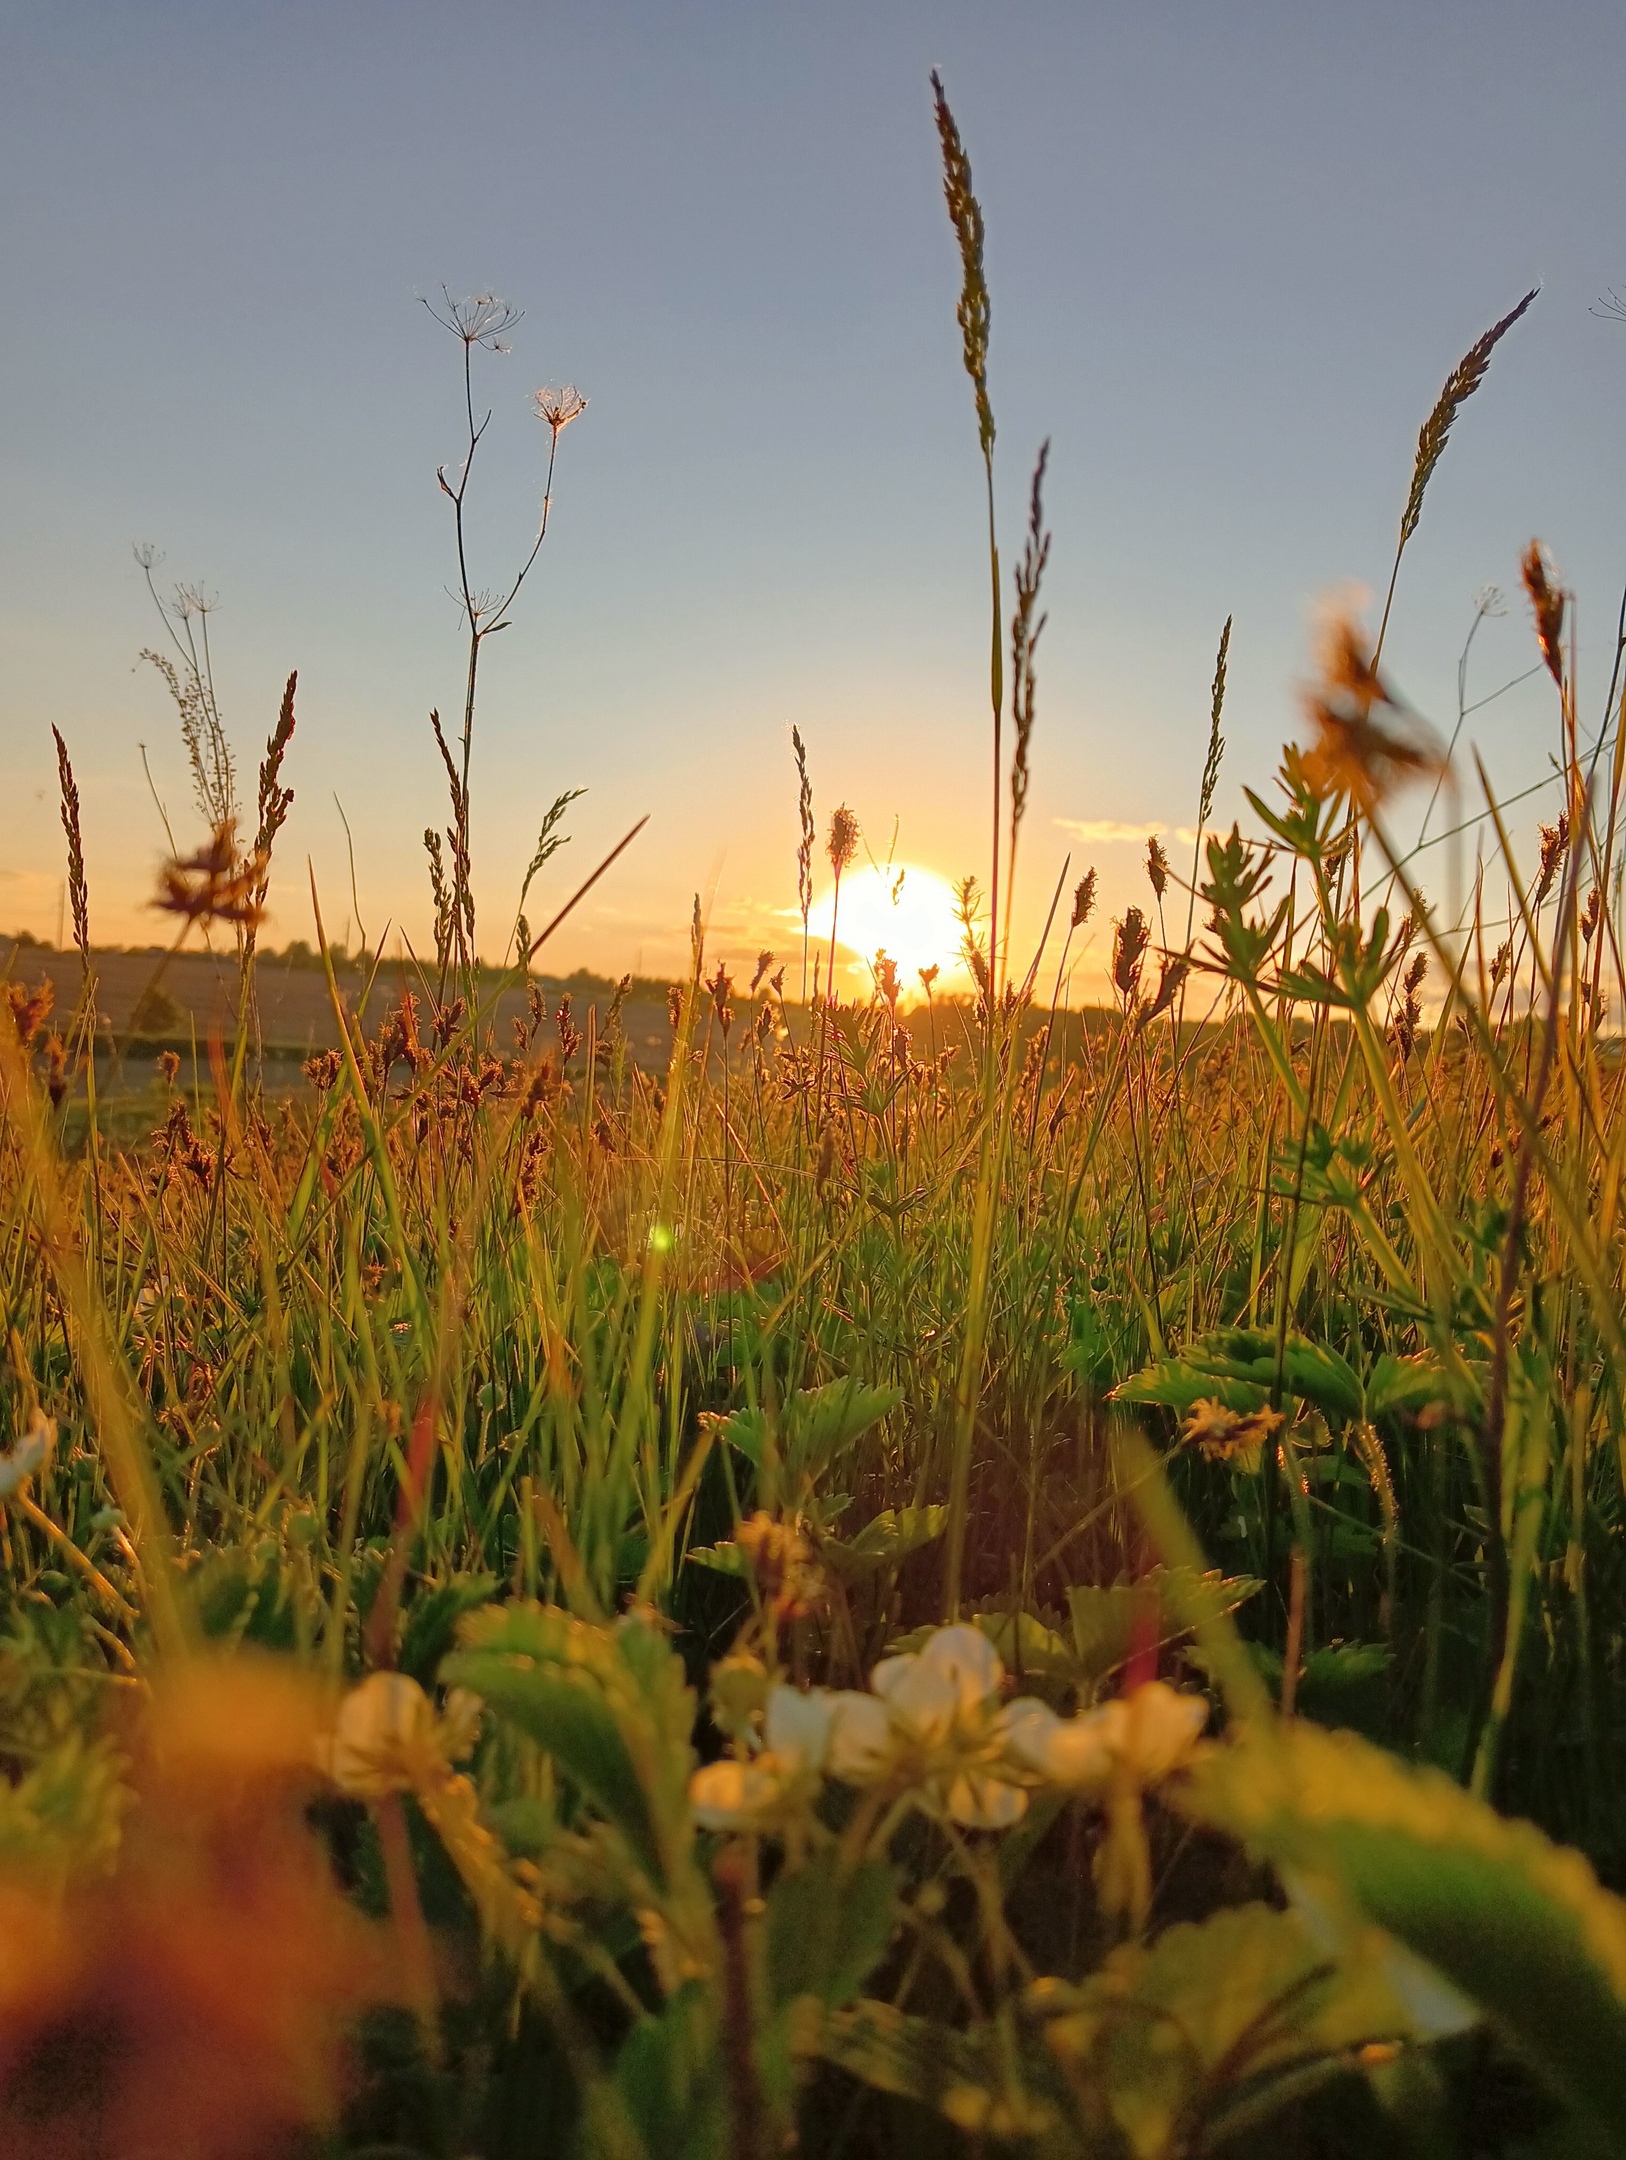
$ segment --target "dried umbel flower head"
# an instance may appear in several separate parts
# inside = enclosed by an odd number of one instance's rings
[[[478,346],[496,353],[507,352],[506,335],[521,321],[523,312],[492,293],[471,295],[454,300],[447,288],[442,286],[443,311],[424,298],[423,303],[433,318],[471,349]]]
[[[1115,931],[1112,974],[1115,987],[1127,1001],[1137,993],[1144,958],[1149,942],[1149,926],[1141,909],[1131,904]]]
[[[1523,581],[1533,609],[1538,640],[1544,661],[1556,685],[1562,690],[1564,676],[1562,642],[1566,605],[1564,592],[1554,584],[1548,559],[1539,541],[1531,540],[1521,563]]]
[[[934,963],[917,969],[918,978],[929,1001],[932,989],[940,973],[940,966]]]
[[[534,402],[539,418],[550,427],[554,437],[587,409],[588,400],[574,386],[575,385],[545,386],[536,392]]]
[[[1321,641],[1321,681],[1305,693],[1305,710],[1315,727],[1317,740],[1301,757],[1305,780],[1323,797],[1347,796],[1359,811],[1368,816],[1403,780],[1442,771],[1444,762],[1436,747],[1413,730],[1413,740],[1380,724],[1372,716],[1376,708],[1398,709],[1368,657],[1361,630],[1347,614],[1335,610],[1326,620]]]
[[[1081,928],[1087,921],[1095,904],[1097,881],[1097,870],[1092,866],[1075,889],[1070,924],[1071,929]]]
[[[859,837],[858,821],[848,806],[842,803],[833,814],[827,844],[827,853],[833,872],[838,879],[851,864],[856,854]]]
[[[207,844],[190,857],[173,859],[161,868],[155,907],[195,923],[225,922],[246,928],[256,927],[264,915],[259,892],[267,858],[259,851],[241,857],[236,849],[234,820],[227,818],[220,823]]]
[[[180,1071],[180,1056],[171,1050],[162,1051],[157,1060],[157,1068],[166,1087],[173,1087]]]

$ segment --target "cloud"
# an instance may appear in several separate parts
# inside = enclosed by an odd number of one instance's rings
[[[1114,820],[1081,820],[1059,817],[1054,822],[1084,843],[1100,845],[1122,843],[1140,845],[1152,836],[1162,834],[1170,830],[1165,820],[1130,822]]]

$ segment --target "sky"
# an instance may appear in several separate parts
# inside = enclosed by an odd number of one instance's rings
[[[1486,585],[1507,596],[1474,637],[1465,695],[1476,704],[1535,661],[1517,560],[1538,534],[1577,595],[1583,724],[1603,702],[1626,563],[1626,325],[1595,310],[1626,278],[1626,11],[1606,4],[1027,4],[535,3],[0,5],[0,431],[0,928],[56,936],[64,869],[51,724],[64,732],[82,791],[93,936],[145,943],[164,927],[147,905],[166,840],[141,755],[181,845],[202,837],[172,710],[140,650],[160,633],[132,548],[162,549],[160,580],[207,588],[220,700],[248,794],[286,674],[299,669],[293,810],[276,852],[271,940],[312,936],[311,877],[330,936],[432,939],[423,831],[448,816],[427,714],[460,710],[463,669],[451,520],[435,469],[460,455],[460,351],[419,302],[493,289],[524,310],[507,356],[476,355],[476,397],[492,414],[468,492],[474,581],[495,585],[534,537],[548,438],[529,405],[539,384],[577,383],[590,407],[561,437],[546,547],[482,673],[471,791],[480,946],[501,950],[542,814],[564,788],[586,789],[528,910],[541,921],[640,816],[646,828],[546,950],[553,968],[678,968],[696,894],[725,958],[797,951],[795,725],[806,740],[819,824],[847,801],[875,855],[950,879],[989,868],[988,592],[981,464],[954,316],[959,264],[943,207],[928,72],[941,68],[987,217],[998,512],[1007,573],[1019,553],[1030,466],[1048,437],[1050,558],[1015,944],[1031,950],[1062,866],[1099,868],[1102,899],[1081,985],[1143,882],[1148,828],[1188,863],[1219,626],[1234,616],[1217,824],[1243,817],[1299,722],[1314,617],[1329,593],[1383,594],[1419,425],[1460,353],[1534,283],[1543,290],[1457,423],[1406,560],[1385,656],[1398,686],[1444,736],[1456,724],[1458,657]],[[1504,793],[1542,782],[1557,732],[1549,685],[1534,678],[1471,713],[1463,731]],[[1443,898],[1450,847],[1419,858]]]

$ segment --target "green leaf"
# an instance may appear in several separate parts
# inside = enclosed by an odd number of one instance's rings
[[[1212,1332],[1187,1345],[1181,1356],[1156,1362],[1112,1391],[1114,1401],[1162,1403],[1185,1412],[1199,1397],[1213,1399],[1240,1413],[1266,1406],[1276,1376],[1277,1354],[1274,1336],[1260,1330],[1233,1328]],[[1282,1393],[1315,1404],[1331,1421],[1344,1422],[1362,1415],[1363,1397],[1359,1379],[1348,1362],[1328,1347],[1291,1335],[1282,1354]]]
[[[1215,1571],[1198,1574],[1187,1568],[1159,1566],[1134,1582],[1103,1586],[1075,1586],[1066,1592],[1072,1625],[1075,1676],[1083,1685],[1094,1686],[1127,1660],[1149,1612],[1156,1616],[1152,1646],[1161,1647],[1234,1611],[1263,1586],[1257,1578],[1227,1578]]]
[[[957,2029],[897,2010],[885,2002],[866,1999],[852,2008],[825,2017],[816,2042],[819,2054],[871,2088],[928,2106],[966,2132],[1002,2138],[1041,2136],[1059,2125],[1059,2111],[1043,2092],[1032,2092],[1017,2078],[1006,2036],[992,2023]]]
[[[660,1882],[664,1872],[646,1800],[612,1708],[591,1676],[564,1666],[521,1666],[511,1660],[483,1652],[461,1652],[443,1661],[442,1676],[451,1684],[470,1688],[547,1753],[594,1806],[621,1832],[651,1879]]]
[[[1080,1988],[1062,1991],[1042,1982],[1035,1995],[1062,2007],[1045,2029],[1046,2042],[1074,2086],[1085,2113],[1102,2098],[1137,2160],[1154,2160],[1197,2147],[1208,2124],[1237,2096],[1247,2093],[1254,2115],[1269,2115],[1271,2087],[1286,2074],[1318,2062],[1330,2073],[1344,2069],[1353,2050],[1369,2043],[1409,2038],[1413,2021],[1385,1975],[1386,1938],[1370,1928],[1341,1960],[1329,1957],[1297,1914],[1254,1903],[1167,1929],[1150,1949],[1126,1944]]]
[[[795,1479],[816,1482],[845,1450],[903,1401],[903,1389],[872,1387],[848,1377],[792,1396],[782,1412],[787,1472]]]
[[[1181,1803],[1189,1815],[1242,1839],[1256,1853],[1288,1868],[1315,1870],[1341,1882],[1361,1909],[1435,1968],[1494,2020],[1555,2092],[1588,2119],[1616,2152],[1626,2149],[1626,1905],[1603,1890],[1580,1854],[1555,1846],[1530,1825],[1506,1821],[1436,1771],[1410,1768],[1362,1740],[1297,1721],[1215,1751],[1194,1770]]]
[[[590,1626],[559,1609],[516,1603],[471,1613],[462,1625],[465,1648],[442,1660],[441,1679],[471,1688],[554,1759],[584,1797],[613,1825],[652,1884],[670,1888],[673,1863],[692,1837],[684,1796],[692,1761],[693,1696],[685,1684],[682,1664],[658,1632],[631,1616],[611,1628]]]
[[[685,1556],[688,1561],[720,1574],[748,1580],[751,1573],[750,1560],[743,1548],[733,1541],[726,1541],[710,1547],[690,1547]]]
[[[497,1577],[487,1574],[457,1574],[445,1583],[418,1593],[408,1610],[398,1657],[399,1669],[426,1687],[432,1684],[441,1659],[451,1648],[461,1618],[489,1601],[498,1587]]]
[[[899,1566],[904,1559],[941,1535],[946,1527],[949,1510],[943,1505],[881,1511],[850,1541],[822,1539],[819,1553],[845,1580]]]
[[[638,2019],[617,2055],[613,2080],[620,2102],[650,2157],[672,2155],[674,2160],[708,2160],[729,2149],[729,2123],[707,1992],[703,1984],[695,1981],[676,1992],[659,2015]]]
[[[895,1878],[892,1869],[874,1860],[846,1870],[833,1850],[800,1869],[780,1875],[769,1900],[767,1920],[767,1974],[772,1997],[781,2006],[800,1996],[813,1996],[831,2008],[840,2008],[851,2002],[892,1939],[895,1916]]]

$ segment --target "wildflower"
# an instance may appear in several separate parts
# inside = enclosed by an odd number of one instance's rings
[[[749,986],[749,994],[753,996],[771,967],[774,957],[772,950],[762,949],[758,953],[757,962]]]
[[[901,988],[896,964],[883,948],[877,952],[873,967],[873,973],[879,995],[894,1015]]]
[[[1181,1427],[1181,1437],[1195,1445],[1208,1460],[1234,1463],[1247,1471],[1256,1467],[1261,1449],[1283,1422],[1280,1413],[1265,1407],[1242,1412],[1231,1410],[1216,1399],[1200,1398],[1193,1402]]]
[[[412,1789],[428,1774],[471,1753],[480,1717],[480,1702],[466,1691],[454,1690],[440,1716],[417,1681],[395,1671],[374,1672],[344,1697],[331,1733],[319,1737],[316,1748],[317,1764],[346,1797],[372,1801]]]
[[[507,352],[506,334],[522,319],[522,312],[492,293],[472,295],[454,301],[444,285],[442,291],[445,313],[438,312],[426,298],[423,303],[430,314],[470,349],[480,346],[494,353]]]
[[[1092,866],[1075,889],[1070,925],[1075,930],[1086,923],[1094,907],[1097,879],[1097,871]]]
[[[804,1692],[778,1684],[769,1691],[764,1720],[764,1749],[755,1759],[727,1758],[696,1770],[689,1784],[690,1808],[699,1827],[720,1831],[762,1828],[792,1800],[809,1796],[826,1764],[832,1727],[834,1697],[822,1690]]]
[[[1322,637],[1321,680],[1305,697],[1306,710],[1317,731],[1317,742],[1303,755],[1302,770],[1311,787],[1324,797],[1345,795],[1367,816],[1405,779],[1443,770],[1444,760],[1430,741],[1406,739],[1372,719],[1375,707],[1395,708],[1395,701],[1367,657],[1358,627],[1342,613],[1331,616]]]
[[[971,1828],[1006,1828],[1022,1817],[1028,1804],[1026,1791],[994,1773],[1001,1740],[998,1716],[1004,1666],[990,1642],[976,1627],[960,1624],[937,1630],[920,1652],[885,1659],[871,1674],[871,1687],[885,1704],[897,1743],[920,1763],[928,1798],[954,1821]]]
[[[12,1450],[0,1455],[0,1501],[6,1499],[44,1466],[55,1445],[56,1429],[54,1422],[45,1418],[36,1408],[27,1431]]]
[[[190,857],[171,859],[160,871],[157,909],[182,916],[187,922],[225,921],[244,928],[255,928],[263,918],[263,901],[259,890],[268,858],[260,851],[241,857],[236,849],[234,819],[226,818],[219,822],[209,842]]]
[[[932,988],[940,973],[940,966],[934,963],[916,970],[923,989],[929,1000]]]
[[[550,427],[554,437],[586,410],[588,401],[573,385],[544,386],[536,392],[534,401],[539,418]]]

